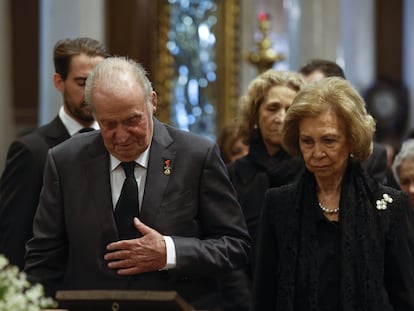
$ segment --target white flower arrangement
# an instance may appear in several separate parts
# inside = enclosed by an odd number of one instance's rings
[[[18,267],[9,264],[8,260],[4,256],[0,254],[0,311],[38,311],[44,308],[53,308],[57,307],[57,303],[51,298],[45,297],[43,286],[39,284],[31,285],[27,279],[25,273],[19,271]]]

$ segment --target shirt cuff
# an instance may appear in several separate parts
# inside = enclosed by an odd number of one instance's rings
[[[166,246],[166,265],[160,270],[166,270],[171,269],[176,267],[176,254],[175,245],[173,239],[169,236],[163,236]]]

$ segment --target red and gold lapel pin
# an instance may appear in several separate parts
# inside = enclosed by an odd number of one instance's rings
[[[170,163],[171,165],[171,160],[169,159],[165,160],[164,161],[164,175],[169,176],[171,173],[171,168]]]

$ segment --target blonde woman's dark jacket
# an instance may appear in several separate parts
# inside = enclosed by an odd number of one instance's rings
[[[379,184],[361,170],[360,166],[350,161],[343,182],[340,202],[339,223],[332,223],[326,220],[318,205],[314,175],[307,171],[298,183],[269,190],[266,195],[263,213],[260,224],[254,290],[254,310],[301,311],[313,310],[374,311],[405,311],[414,310],[414,238],[413,215],[407,195],[401,191]]]

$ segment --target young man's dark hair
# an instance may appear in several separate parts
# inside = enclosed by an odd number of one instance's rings
[[[306,77],[309,76],[315,72],[321,72],[324,76],[325,77],[340,77],[344,79],[346,79],[343,69],[336,63],[332,61],[328,60],[320,59],[310,59],[305,65],[301,67],[299,71],[302,75]]]

